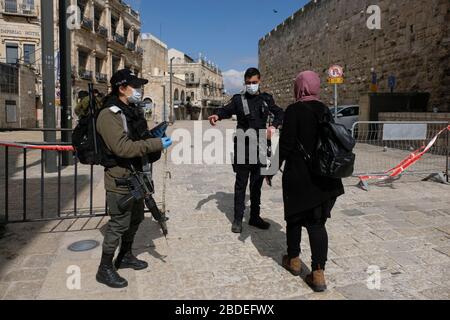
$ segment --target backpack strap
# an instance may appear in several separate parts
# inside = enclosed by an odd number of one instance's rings
[[[129,131],[126,117],[120,108],[116,106],[113,106],[108,109],[115,114],[120,114],[123,122],[123,126],[126,133],[130,132]]]
[[[241,98],[243,106],[245,116],[249,116],[251,114],[249,106],[248,101],[245,96],[245,94],[241,94]]]

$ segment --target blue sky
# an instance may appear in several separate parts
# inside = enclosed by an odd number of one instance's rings
[[[225,84],[229,91],[235,92],[241,84],[242,72],[248,67],[258,65],[258,43],[259,39],[307,3],[307,0],[197,0],[186,1],[180,0],[127,0],[133,7],[141,12],[142,26],[142,32],[149,32],[162,39],[169,46],[182,51],[197,59],[200,52],[210,60],[219,65],[225,76]]]

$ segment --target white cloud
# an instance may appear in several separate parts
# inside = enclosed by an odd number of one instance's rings
[[[233,94],[238,93],[243,90],[244,77],[245,71],[239,71],[232,69],[227,71],[223,72],[224,80],[224,84],[225,88],[229,94]]]

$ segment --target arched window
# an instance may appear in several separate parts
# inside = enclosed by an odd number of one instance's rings
[[[183,90],[181,93],[181,102],[184,103],[185,101],[185,93]]]
[[[190,76],[191,78],[191,82],[195,82],[195,74],[193,73],[192,72]]]
[[[175,89],[174,94],[174,100],[177,101],[179,100],[179,90],[177,89]]]
[[[188,82],[189,80],[189,75],[187,72],[185,75],[185,81]]]

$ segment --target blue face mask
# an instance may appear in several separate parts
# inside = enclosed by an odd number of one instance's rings
[[[139,104],[142,100],[142,89],[138,89],[132,88],[132,92],[131,96],[127,97],[128,102],[131,104]]]

